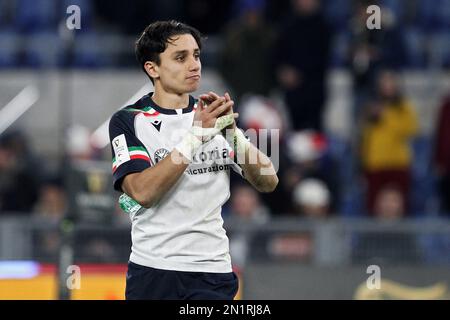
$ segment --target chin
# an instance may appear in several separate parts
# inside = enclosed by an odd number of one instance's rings
[[[197,84],[193,84],[186,87],[186,91],[190,93],[194,92],[195,91],[199,88],[199,83],[195,83]]]

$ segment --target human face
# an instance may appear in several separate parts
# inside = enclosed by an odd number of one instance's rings
[[[385,71],[379,76],[378,83],[380,93],[382,97],[389,98],[394,97],[398,92],[398,82],[396,77],[394,73],[387,71]]]
[[[376,210],[376,214],[379,218],[388,219],[394,220],[400,218],[404,215],[404,205],[403,198],[400,192],[394,189],[383,189],[379,194],[376,199],[376,205],[375,203]]]
[[[201,76],[200,50],[194,37],[190,34],[184,34],[172,37],[169,42],[165,51],[160,54],[160,64],[155,69],[157,72],[158,76],[155,80],[155,86],[160,86],[160,88],[166,92],[171,93],[181,94],[194,92],[199,87]]]

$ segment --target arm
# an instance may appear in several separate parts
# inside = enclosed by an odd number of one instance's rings
[[[236,144],[244,144],[244,146],[235,145],[235,151],[241,149],[245,150],[245,160],[242,164],[239,163],[243,171],[245,179],[250,182],[257,191],[262,192],[270,192],[274,191],[279,181],[276,172],[270,159],[254,145],[249,142],[238,142],[237,140]],[[244,139],[246,140],[242,133],[236,131],[240,129],[236,129],[235,135],[242,135],[240,138],[236,136],[235,140]]]
[[[149,208],[156,204],[162,196],[168,192],[176,183],[185,171],[197,149],[202,145],[205,137],[197,135],[199,127],[194,127],[201,122],[201,128],[213,128],[219,115],[228,111],[233,105],[234,101],[227,101],[219,100],[204,109],[203,103],[199,100],[199,106],[194,117],[194,126],[191,128],[198,130],[189,132],[168,156],[154,166],[146,169],[140,172],[132,173],[125,176],[121,186],[123,191],[144,207]]]
[[[178,180],[184,172],[190,162],[188,161],[177,163],[173,160],[184,156],[177,150],[175,148],[168,156],[154,166],[137,173],[128,174],[123,180],[122,185],[122,190],[140,204],[144,207],[149,208],[153,206]]]
[[[276,187],[279,180],[271,160],[255,146],[246,139],[241,130],[237,128],[235,120],[233,123],[226,131],[227,136],[233,136],[233,148],[238,159],[238,163],[242,168],[244,177],[254,188],[260,192],[272,192]],[[209,92],[209,94],[200,96],[201,98],[207,101],[214,101],[221,98],[213,92]],[[231,101],[229,94],[225,92],[225,97],[226,101]],[[232,107],[228,112],[233,113]]]

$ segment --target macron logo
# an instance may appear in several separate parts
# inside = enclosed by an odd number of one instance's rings
[[[160,131],[160,129],[162,121],[160,120],[155,120],[151,122],[154,127],[155,127],[158,132]]]

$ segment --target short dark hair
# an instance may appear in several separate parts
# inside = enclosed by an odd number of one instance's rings
[[[160,63],[160,58],[159,54],[165,51],[166,48],[172,37],[177,35],[190,34],[194,37],[200,49],[202,46],[202,35],[197,29],[186,24],[173,20],[167,21],[156,21],[147,26],[136,42],[135,45],[135,51],[136,57],[146,75],[147,74],[144,66],[147,61],[155,62],[158,66]],[[149,76],[152,82],[154,80]]]

